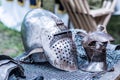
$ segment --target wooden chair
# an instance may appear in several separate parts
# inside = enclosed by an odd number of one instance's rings
[[[104,0],[103,3],[102,7],[100,9],[92,10],[91,10],[87,0],[60,0],[62,4],[68,13],[69,17],[73,24],[75,28],[78,28],[86,30],[88,32],[92,32],[96,30],[98,26],[98,25],[102,25],[105,26],[105,30],[106,28],[106,27],[113,12],[114,12],[114,8],[116,3],[116,0]]]

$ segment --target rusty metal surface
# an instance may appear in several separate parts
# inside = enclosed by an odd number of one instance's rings
[[[88,62],[88,56],[87,56],[85,51],[81,43],[83,36],[77,35],[75,37],[73,42],[72,37],[73,33],[66,28],[61,20],[53,14],[47,11],[41,9],[37,9],[27,14],[29,15],[25,17],[25,19],[23,28],[22,32],[23,30],[23,41],[26,51],[33,47],[36,48],[36,44],[39,46],[37,46],[39,49],[39,47],[43,49],[46,57],[49,62],[50,63],[46,63],[42,64],[43,63],[35,64],[26,64],[22,63],[20,64],[24,67],[26,76],[26,80],[33,80],[37,77],[39,76],[43,76],[44,78],[44,80],[89,80],[98,79],[100,78],[102,73],[92,73],[81,71],[81,69],[80,67]],[[113,40],[111,36],[107,35],[106,33],[102,33],[99,31],[100,32],[95,32],[91,34],[88,35],[89,38],[85,39],[88,44],[92,42],[93,41],[102,42],[99,44],[98,42],[97,47],[100,47],[100,49],[95,47],[95,49],[98,49],[95,54],[98,54],[98,52],[100,56],[100,57],[104,56],[104,59],[102,57],[100,60],[102,60],[103,59],[103,63],[105,60],[105,65],[106,63],[106,57],[107,59],[107,63],[108,67],[112,67],[119,61],[120,57],[119,58],[120,53],[117,54],[115,49],[105,48],[107,46],[104,46],[104,42]],[[67,71],[74,71],[72,72],[65,72]],[[87,39],[90,39],[90,41],[87,41]],[[105,57],[103,53],[103,51],[105,53]],[[62,70],[67,70],[65,71],[60,71]],[[36,31],[34,34],[34,30]],[[77,51],[76,53],[76,49],[77,47]],[[119,48],[117,51],[119,52]],[[99,53],[99,49],[101,52]],[[78,69],[77,71],[77,67],[79,67]],[[92,50],[87,50],[89,51],[93,50],[91,49]],[[116,55],[112,54],[115,53]],[[37,33],[38,35],[35,34]],[[75,40],[75,45],[74,43]],[[101,46],[102,43],[102,48]],[[102,53],[103,55],[100,54]],[[78,58],[78,63],[77,61]],[[77,53],[78,51],[78,55]]]
[[[103,80],[113,80],[118,77],[116,76],[119,76],[120,72],[119,65],[120,67],[120,52],[119,50],[115,51],[114,51],[107,49],[107,55],[110,55],[108,56],[107,57],[107,63],[109,67],[113,67],[115,64],[115,71],[111,72],[106,72],[106,73],[101,75],[101,73],[91,73],[82,71],[79,69],[78,71],[72,72],[68,72],[57,69],[53,67],[48,63],[44,63],[32,64],[25,64],[21,63],[21,64],[25,70],[26,79],[20,79],[23,80],[33,80],[37,77],[39,76],[43,76],[44,78],[44,80],[100,80],[98,79]],[[85,63],[88,61],[84,59],[82,60],[80,60],[79,65],[83,64],[81,63]],[[83,58],[82,56],[81,58]],[[115,54],[117,55],[114,55]],[[114,79],[113,78],[114,76]]]
[[[68,72],[57,69],[53,67],[48,63],[44,63],[32,64],[25,64],[21,63],[21,64],[25,70],[26,79],[20,79],[23,80],[33,80],[37,77],[39,76],[43,76],[44,78],[44,80],[97,80],[101,79],[102,80],[107,80],[105,79],[110,77],[108,76],[112,76],[114,75],[118,76],[118,74],[120,74],[119,70],[120,72],[120,70],[118,65],[117,63],[120,59],[120,50],[115,50],[115,46],[116,48],[117,46],[112,44],[108,44],[107,49],[106,59],[108,67],[110,68],[114,66],[114,65],[118,66],[118,67],[117,69],[116,67],[114,72],[106,72],[105,74],[99,73],[94,73],[84,72],[79,69],[78,71],[72,72]],[[77,49],[79,54],[78,58],[79,67],[84,64],[87,63],[87,58],[83,48],[81,42],[80,42],[82,38],[81,36],[77,35],[75,39],[76,45],[77,45]],[[111,78],[111,80],[115,80],[113,79]],[[102,78],[103,76],[104,78],[104,79]],[[117,74],[114,74],[115,73]]]
[[[78,69],[77,60],[77,55],[76,46],[72,39],[72,32],[68,30],[68,28],[64,25],[63,21],[54,14],[49,11],[42,9],[35,9],[29,12],[28,12],[23,21],[22,27],[21,30],[22,38],[24,47],[27,54],[30,55],[29,50],[33,50],[37,48],[42,48],[44,52],[41,56],[41,62],[45,62],[46,59],[51,65],[59,69],[67,71],[74,71]],[[23,56],[22,61],[24,61],[24,57]],[[44,55],[47,57],[42,57]]]
[[[118,76],[117,77],[115,80],[120,80],[120,75]]]

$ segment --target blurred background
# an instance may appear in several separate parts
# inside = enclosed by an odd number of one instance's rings
[[[19,55],[24,52],[24,49],[22,43],[20,32],[20,26],[22,21],[19,23],[19,28],[19,29],[16,29],[17,25],[18,27],[18,23],[16,21],[17,19],[11,20],[8,19],[10,18],[5,15],[0,13],[0,54],[3,54],[8,55],[12,57],[14,57],[18,55]],[[37,4],[35,5],[33,4],[36,4],[31,2],[30,6],[26,6],[30,8],[24,9],[25,11],[22,16],[23,19],[26,12],[27,13],[29,10],[34,9],[40,7],[42,7],[43,8],[51,11],[58,14],[61,13],[59,14],[64,14],[67,12],[61,7],[59,7],[59,0],[32,0],[31,1],[36,1]],[[112,35],[114,37],[115,41],[114,40],[113,44],[119,44],[120,42],[120,14],[116,14],[118,15],[112,15],[111,19],[110,20],[108,25],[107,26],[108,33]],[[14,1],[15,0],[0,0],[0,3],[1,7],[6,6],[8,6],[9,2],[10,4],[13,3],[17,4],[15,5],[13,6],[16,7],[16,5],[21,5],[22,6],[21,11],[23,10],[23,6],[25,5],[24,3],[23,5],[22,0],[19,0],[18,1],[20,2],[16,3],[18,2],[15,3]],[[88,0],[91,7],[91,8],[96,9],[100,7],[101,5],[102,0]],[[15,26],[12,27],[8,26],[3,22],[1,17],[3,17],[4,15],[6,20],[7,19],[6,23],[12,21],[10,22],[16,23]],[[2,1],[8,1],[8,3],[5,3],[4,6]],[[30,0],[24,0],[23,1],[28,1]],[[7,13],[11,13],[10,11],[11,11],[10,9],[9,12]],[[14,17],[14,15],[10,15],[13,17]],[[16,9],[18,8],[19,11],[19,7],[16,8]],[[19,18],[18,18],[18,22],[19,22]],[[19,16],[21,14],[17,15]],[[17,0],[16,0],[15,1],[17,1]],[[31,5],[32,4],[34,5]],[[16,11],[17,13],[17,10]]]

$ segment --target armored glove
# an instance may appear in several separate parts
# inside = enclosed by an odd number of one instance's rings
[[[16,77],[17,80],[19,76],[20,77],[25,78],[24,73],[24,69],[23,71],[22,65],[21,67],[18,63],[8,56],[2,55],[0,55],[0,80],[10,80],[10,78],[12,75],[16,75],[13,77]]]

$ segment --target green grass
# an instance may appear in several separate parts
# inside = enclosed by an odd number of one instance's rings
[[[112,43],[116,44],[120,44],[120,15],[118,16],[112,16],[109,23],[107,27],[108,33],[112,35],[114,37],[115,41]]]
[[[0,24],[0,54],[3,54],[8,55],[12,57],[14,57],[24,52],[22,51],[24,50],[23,47],[22,43],[21,38],[20,32],[18,32],[14,30],[8,28],[1,23]]]
[[[23,53],[24,49],[23,48],[21,37],[20,32],[18,32],[14,30],[8,28],[0,22],[0,54],[9,55],[9,56],[14,57],[22,53]],[[1,6],[1,2],[0,0],[0,4]]]

